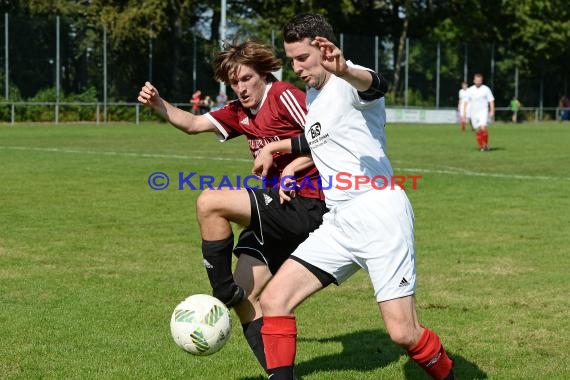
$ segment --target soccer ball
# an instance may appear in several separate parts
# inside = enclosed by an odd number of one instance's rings
[[[216,298],[205,294],[197,294],[189,297],[176,306],[172,314],[170,323],[171,333],[174,340],[179,347],[192,354],[201,356],[210,355],[218,351],[226,344],[229,339],[231,331],[231,323],[229,310],[223,303]]]

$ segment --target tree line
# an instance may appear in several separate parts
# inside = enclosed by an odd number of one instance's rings
[[[282,54],[279,32],[283,22],[294,14],[305,12],[321,13],[329,19],[336,32],[348,35],[378,36],[382,43],[382,69],[390,83],[390,100],[395,104],[402,104],[404,97],[404,63],[406,59],[406,41],[412,41],[409,53],[411,94],[409,99],[416,104],[433,102],[436,72],[434,52],[437,46],[443,46],[439,75],[445,80],[441,83],[446,89],[440,102],[441,106],[453,106],[462,76],[464,60],[469,59],[468,80],[476,70],[482,72],[488,77],[496,70],[497,90],[505,99],[513,95],[514,87],[513,72],[530,82],[521,86],[521,91],[528,91],[526,104],[538,102],[539,91],[543,91],[545,103],[553,103],[566,89],[570,58],[570,8],[565,0],[503,0],[499,2],[488,0],[345,0],[333,2],[326,0],[227,0],[228,39],[254,36],[262,41],[275,44],[277,53]],[[61,19],[62,91],[66,94],[87,94],[87,98],[101,98],[103,53],[102,40],[104,32],[107,41],[110,99],[117,101],[133,101],[144,80],[152,79],[166,98],[185,102],[196,87],[213,94],[217,91],[210,65],[211,52],[219,46],[221,12],[219,0],[182,0],[174,1],[152,0],[82,0],[78,1],[20,0],[0,0],[0,11],[9,15],[9,30],[10,98],[15,99],[48,99],[54,96],[55,16]],[[285,62],[284,80],[297,81]],[[465,55],[465,47],[469,47],[469,54]],[[2,62],[2,80],[5,75]]]

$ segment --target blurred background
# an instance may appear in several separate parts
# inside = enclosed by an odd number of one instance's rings
[[[0,5],[0,122],[29,121],[104,121],[155,118],[150,111],[136,108],[136,97],[141,86],[149,79],[159,89],[161,96],[182,107],[188,106],[192,93],[198,90],[214,99],[222,89],[232,98],[231,90],[213,80],[211,57],[222,41],[252,37],[273,45],[279,57],[284,58],[280,34],[282,25],[292,15],[303,12],[316,12],[327,17],[335,29],[338,44],[348,59],[381,72],[391,84],[387,102],[390,107],[455,108],[462,80],[471,84],[474,73],[481,72],[496,98],[497,118],[509,119],[509,103],[514,96],[522,102],[523,120],[552,120],[558,118],[562,99],[567,94],[570,69],[570,6],[564,0],[504,0],[500,2],[486,0],[318,1],[189,0],[171,1],[154,0],[66,1],[31,0],[25,1],[1,0]],[[284,59],[283,78],[302,87]]]

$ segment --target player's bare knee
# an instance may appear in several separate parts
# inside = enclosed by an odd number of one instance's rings
[[[396,328],[391,328],[388,332],[391,340],[402,347],[407,349],[411,347],[416,343],[417,339],[417,333],[413,329],[409,328],[400,327]]]
[[[206,189],[198,196],[196,203],[196,209],[197,215],[199,220],[210,215],[215,212],[218,207],[216,201],[219,195],[214,191]]]
[[[265,289],[261,294],[259,299],[260,305],[264,315],[279,315],[283,314],[282,308],[280,306],[280,300],[277,294],[271,291],[271,289]]]
[[[267,297],[267,293],[262,293],[260,297],[259,298],[260,305],[263,312],[265,313],[267,311],[268,313],[271,308],[271,297]]]

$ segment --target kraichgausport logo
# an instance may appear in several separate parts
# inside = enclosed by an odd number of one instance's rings
[[[393,175],[389,176],[381,175],[372,176],[360,175],[355,175],[345,172],[340,172],[333,176],[318,176],[317,178],[305,177],[284,176],[280,178],[276,176],[264,176],[260,178],[254,175],[241,176],[237,175],[232,176],[224,175],[216,177],[211,175],[201,175],[196,172],[177,172],[177,190],[215,190],[228,189],[232,190],[249,189],[266,189],[279,187],[288,190],[295,190],[306,189],[327,191],[333,189],[351,191],[365,190],[371,188],[375,190],[383,190],[408,189],[417,190],[417,182],[423,175]],[[164,190],[170,186],[171,180],[165,172],[152,172],[148,178],[148,185],[153,190]]]

